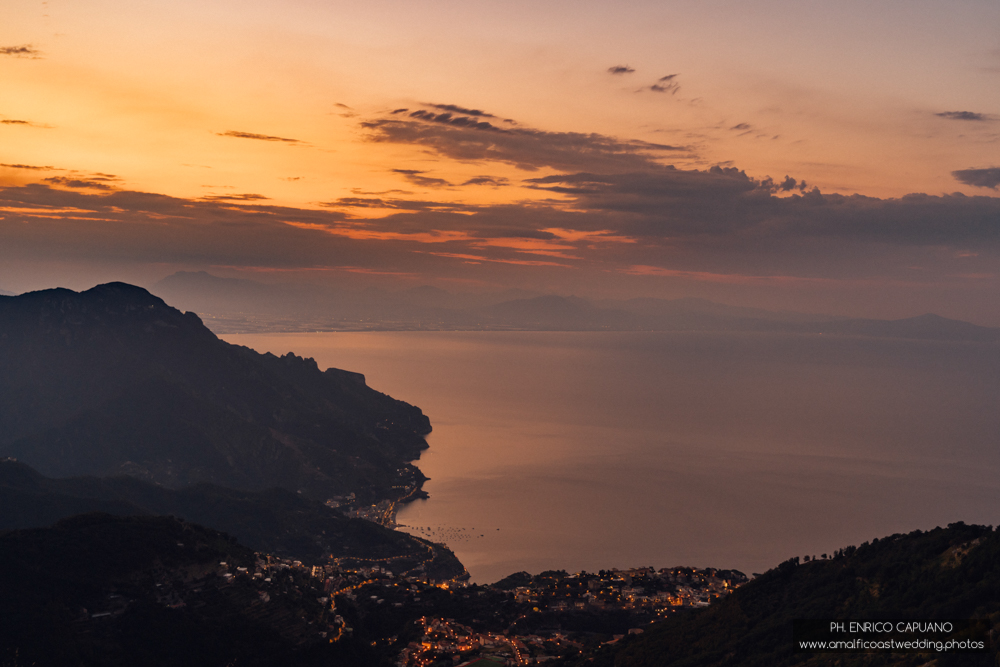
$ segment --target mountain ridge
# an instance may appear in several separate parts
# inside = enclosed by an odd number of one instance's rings
[[[594,299],[508,290],[496,293],[453,293],[427,284],[396,293],[375,289],[352,291],[346,287],[322,288],[313,285],[271,284],[242,279],[218,278],[205,272],[177,272],[157,283],[155,288],[203,314],[211,329],[223,333],[395,330],[656,331],[695,331],[815,334],[983,342],[1000,341],[1000,328],[986,327],[944,318],[932,322],[915,317],[885,320],[766,309],[717,303],[701,297],[608,299]]]
[[[13,456],[52,476],[128,474],[173,487],[204,481],[247,490],[278,486],[320,499],[351,493],[371,501],[403,495],[392,488],[406,486],[416,493],[424,477],[412,463],[427,446],[423,436],[430,432],[430,421],[416,408],[367,387],[362,374],[331,368],[321,372],[315,361],[290,354],[278,357],[220,341],[193,312],[181,313],[144,289],[123,283],[109,283],[79,293],[61,288],[0,298],[0,456]]]
[[[206,483],[171,489],[127,476],[104,478],[93,477],[47,478],[25,464],[9,460],[0,460],[0,531],[43,528],[74,515],[97,512],[118,516],[173,516],[232,535],[245,545],[255,550],[315,563],[332,556],[336,558],[391,558],[398,569],[414,568],[433,554],[434,558],[424,566],[427,573],[441,580],[462,576],[464,568],[446,547],[362,519],[350,518],[320,502],[280,488],[257,491],[240,491]]]
[[[902,665],[907,666],[996,665],[997,648],[995,642],[989,652],[976,654],[944,653],[921,654],[859,653],[796,653],[792,633],[794,619],[931,621],[983,618],[994,637],[1000,629],[1000,533],[991,526],[968,525],[958,522],[931,530],[890,535],[803,562],[797,557],[783,562],[707,608],[667,619],[618,644],[577,660],[568,660],[559,664],[598,667],[765,667],[789,665],[832,666]]]

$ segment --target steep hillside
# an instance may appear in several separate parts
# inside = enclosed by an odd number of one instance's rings
[[[81,293],[58,289],[0,298],[0,456],[16,457],[52,477],[126,474],[176,488],[193,482],[209,482],[245,490],[279,486],[318,499],[355,492],[362,500],[397,497],[423,482],[421,473],[410,464],[426,446],[423,436],[431,430],[428,419],[416,408],[366,387],[363,375],[335,369],[321,371],[313,360],[289,355],[278,357],[222,342],[192,313],[182,313],[140,288],[113,282]]]
[[[733,594],[702,611],[676,616],[599,653],[593,660],[581,659],[579,663],[602,667],[715,666],[852,665],[900,665],[945,667],[951,665],[997,665],[997,637],[1000,630],[1000,534],[991,528],[957,523],[945,528],[888,537],[840,551],[831,558],[801,562],[797,558],[784,563],[736,590]],[[994,638],[990,654],[890,654],[794,653],[793,619],[893,620],[955,620],[974,618],[987,619]]]
[[[124,667],[135,665],[161,666],[385,665],[368,643],[347,639],[332,644],[328,639],[335,612],[318,598],[317,581],[297,571],[284,569],[267,580],[251,575],[263,565],[253,552],[226,535],[169,517],[112,517],[100,513],[69,518],[51,528],[0,533],[0,665]]]
[[[165,515],[174,516],[233,535],[243,544],[255,550],[316,564],[329,555],[344,559],[361,558],[390,559],[396,571],[403,572],[423,565],[425,572],[437,580],[462,576],[465,570],[448,548],[360,519],[351,519],[319,502],[279,488],[256,491],[239,491],[202,482],[176,491],[127,476],[104,478],[89,477],[58,479],[46,478],[21,462],[0,461],[0,530],[47,527],[59,520],[81,513],[100,512],[121,516],[144,515]]]

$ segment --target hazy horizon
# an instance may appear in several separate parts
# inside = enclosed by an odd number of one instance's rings
[[[427,284],[412,286],[347,286],[301,282],[264,282],[243,278],[226,278],[203,271],[178,271],[153,284],[140,286],[178,310],[196,312],[216,334],[307,331],[396,330],[634,330],[685,330],[730,328],[740,320],[755,320],[761,323],[828,323],[851,320],[865,321],[904,322],[926,316],[946,316],[917,308],[902,312],[867,314],[849,308],[842,311],[799,310],[762,307],[746,303],[733,303],[699,296],[655,297],[629,295],[617,298],[500,287],[481,291],[449,290]],[[496,307],[522,307],[527,313],[508,310],[509,321],[482,322],[462,319],[463,313],[483,314]],[[60,284],[26,290],[20,294],[50,289],[71,289],[82,293],[95,286],[85,282],[83,288]],[[968,319],[945,318],[982,327],[998,328],[987,319],[975,317]],[[546,324],[523,318],[534,311],[536,319],[545,307],[554,308]],[[0,295],[16,297],[19,293],[0,288]],[[905,337],[923,338],[918,327]],[[622,320],[620,316],[639,316],[639,320]],[[581,312],[559,312],[570,306]]]

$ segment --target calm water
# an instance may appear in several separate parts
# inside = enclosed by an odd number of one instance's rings
[[[794,555],[817,555],[883,535],[957,522],[997,524],[1000,502],[1000,345],[842,339],[819,336],[677,333],[380,332],[223,336],[228,341],[279,354],[290,351],[316,359],[321,368],[332,366],[365,373],[369,386],[421,407],[435,427],[419,465],[431,479],[425,487],[432,498],[411,504],[397,517],[410,531],[449,543],[477,582],[492,582],[514,571],[684,565],[728,567],[759,573]]]

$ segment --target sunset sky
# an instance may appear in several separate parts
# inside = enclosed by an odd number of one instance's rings
[[[16,292],[60,285],[78,289],[114,279],[149,285],[177,270],[204,270],[219,276],[402,289],[427,284],[454,291],[496,291],[511,287],[585,296],[699,296],[735,304],[874,317],[901,317],[931,312],[1000,327],[1000,4],[994,0],[760,1],[499,2],[453,1],[221,0],[4,0],[0,9],[0,289]]]

